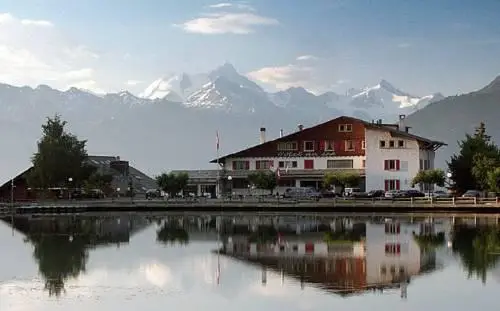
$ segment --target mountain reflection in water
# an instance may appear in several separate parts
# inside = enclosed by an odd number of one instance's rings
[[[165,247],[177,247],[190,248],[195,241],[210,242],[219,262],[222,257],[251,266],[260,275],[262,286],[266,286],[269,272],[281,274],[281,282],[297,282],[302,289],[308,286],[320,288],[326,292],[345,297],[361,293],[395,291],[405,299],[410,291],[412,281],[424,274],[432,273],[446,265],[446,255],[458,258],[465,271],[465,276],[487,282],[488,272],[497,266],[500,252],[500,233],[496,218],[438,217],[410,217],[404,216],[370,217],[260,216],[253,215],[223,216],[212,215],[152,216],[127,214],[116,216],[52,216],[42,217],[16,216],[3,218],[2,222],[24,236],[24,242],[32,245],[34,258],[47,295],[59,297],[67,291],[65,283],[86,273],[87,263],[93,252],[100,248],[119,247],[135,247],[130,242],[131,237],[150,227],[154,227],[155,236],[150,238],[152,242]],[[224,284],[224,268],[219,265],[213,271],[219,283]]]

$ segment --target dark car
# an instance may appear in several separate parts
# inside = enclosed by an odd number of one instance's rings
[[[372,190],[368,192],[367,195],[368,198],[380,198],[385,196],[385,191],[383,190]]]
[[[321,193],[321,197],[324,198],[334,198],[336,197],[336,193],[331,190],[324,189],[319,193]]]
[[[477,190],[467,190],[462,196],[462,197],[467,198],[479,198],[481,196],[481,192]]]
[[[408,198],[421,197],[425,197],[425,193],[422,192],[418,190],[406,190],[403,195]]]

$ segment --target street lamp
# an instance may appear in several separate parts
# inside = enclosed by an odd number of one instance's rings
[[[70,186],[68,190],[69,198],[70,201],[71,199],[71,184],[73,180],[72,176],[71,178],[70,176],[68,179],[69,186]]]
[[[229,185],[229,196],[231,199],[232,195],[232,187],[231,183],[232,179],[232,176],[228,176],[227,178]]]

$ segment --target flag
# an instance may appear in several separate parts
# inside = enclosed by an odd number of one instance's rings
[[[216,149],[219,150],[219,145],[220,147],[219,142],[219,133],[220,132],[216,131]]]

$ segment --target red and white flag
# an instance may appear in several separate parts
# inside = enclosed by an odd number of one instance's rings
[[[219,150],[220,142],[219,137],[219,133],[220,132],[216,131],[216,149]]]

